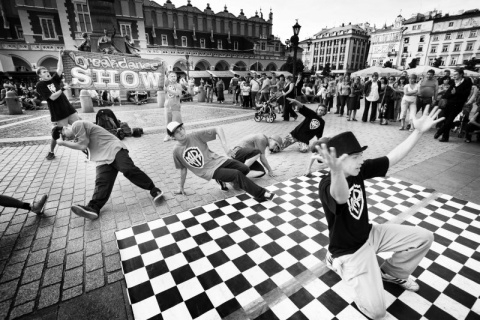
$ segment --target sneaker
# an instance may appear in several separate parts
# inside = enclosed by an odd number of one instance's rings
[[[215,181],[219,184],[222,191],[227,191],[229,190],[228,187],[227,187],[225,182],[221,181],[216,179]]]
[[[44,208],[48,197],[47,195],[43,195],[40,199],[39,201],[33,201],[32,205],[31,206],[31,211],[39,215],[43,214]]]
[[[153,188],[150,192],[151,196],[155,199],[153,199],[154,202],[159,199],[163,196],[163,192],[158,188]]]
[[[53,160],[55,158],[55,154],[53,152],[49,152],[46,157],[46,160]]]
[[[88,206],[77,205],[73,205],[71,208],[72,212],[79,216],[92,220],[94,220],[98,218],[98,211]]]
[[[415,292],[419,290],[419,285],[410,277],[406,279],[399,279],[387,274],[381,269],[381,272],[382,280],[387,282],[391,282],[397,284],[406,290]]]
[[[274,200],[272,199],[276,196],[275,195],[274,193],[265,192],[265,193],[262,197],[256,198],[253,199],[259,202],[269,201]]]

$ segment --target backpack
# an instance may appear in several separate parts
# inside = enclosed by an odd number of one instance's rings
[[[128,137],[132,136],[132,130],[129,126],[128,123],[124,122],[120,122],[120,127],[123,131],[126,137]]]
[[[119,138],[121,141],[125,137],[125,133],[123,131],[120,126],[120,122],[116,117],[112,110],[108,109],[102,109],[97,112],[96,119],[96,124],[100,126]]]

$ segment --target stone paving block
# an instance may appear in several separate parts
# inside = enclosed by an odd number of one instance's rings
[[[106,271],[108,272],[112,272],[120,269],[121,267],[120,261],[120,257],[118,253],[107,257],[105,257],[105,263]]]
[[[2,301],[10,299],[14,297],[19,281],[17,280],[19,279],[15,280],[0,284],[0,301]]]
[[[90,291],[98,288],[104,286],[105,282],[103,269],[99,269],[94,271],[86,273],[86,278],[85,291],[88,292]]]
[[[68,225],[70,221],[70,217],[64,217],[60,218],[57,218],[55,222],[55,232],[57,228],[63,227]]]
[[[33,281],[38,280],[41,278],[44,267],[44,263],[41,263],[25,268],[22,278],[22,284],[25,284]]]
[[[102,231],[111,230],[116,228],[116,225],[115,220],[110,220],[108,221],[102,221],[101,225],[101,229]]]
[[[25,264],[24,262],[20,262],[12,265],[7,265],[3,271],[3,272],[0,279],[0,283],[7,282],[9,281],[20,277],[22,271]]]
[[[84,259],[83,258],[83,251],[82,251],[70,254],[67,255],[66,268],[66,270],[74,268],[83,264]]]
[[[9,259],[9,263],[12,264],[14,264],[20,262],[25,262],[28,257],[28,256],[30,249],[28,248],[24,249],[14,251]]]
[[[77,251],[83,250],[84,245],[83,240],[83,238],[78,238],[80,239],[76,239],[68,241],[67,246],[67,253],[69,254],[75,252],[79,252]]]
[[[48,262],[47,267],[50,268],[57,265],[63,265],[63,264],[65,257],[65,250],[62,250],[58,251],[51,253],[48,254]]]
[[[39,310],[57,303],[59,301],[60,297],[60,283],[55,285],[43,288],[41,291],[38,307]]]
[[[23,226],[22,224],[17,224],[13,225],[9,225],[9,226],[4,233],[6,235],[11,235],[16,234],[20,232]]]
[[[100,239],[95,241],[87,242],[85,245],[85,252],[86,256],[89,256],[98,253],[102,251],[102,243]]]
[[[45,227],[42,228],[39,228],[36,235],[36,239],[44,238],[45,237],[49,237],[52,235],[53,231],[53,225]]]
[[[1,259],[6,259],[10,256],[13,251],[14,248],[13,245],[12,246],[8,246],[0,247],[0,255]]]
[[[62,278],[63,271],[63,267],[64,266],[61,265],[46,269],[45,273],[43,277],[42,286],[48,286],[56,283],[61,282]]]
[[[12,302],[11,300],[7,300],[9,301],[0,302],[0,319],[6,319],[7,317],[8,312],[10,308]]]
[[[101,238],[101,234],[100,230],[96,229],[97,230],[86,230],[85,233],[84,237],[86,242],[92,242]]]
[[[87,272],[89,272],[103,267],[103,257],[101,253],[99,253],[94,255],[93,255],[86,258],[85,268]]]
[[[107,256],[114,254],[119,252],[116,241],[111,241],[107,242],[104,242],[103,247],[103,253]]]
[[[124,279],[124,276],[121,270],[108,274],[108,282],[109,284],[120,280]]]
[[[39,290],[39,287],[40,281],[36,281],[25,285],[20,286],[20,287],[16,296],[15,302],[15,306],[17,306],[24,303],[35,299]]]
[[[32,249],[33,252],[36,251],[43,249],[45,249],[49,246],[50,240],[50,238],[48,237],[44,237],[46,238],[43,238],[35,240],[33,244]]]
[[[77,216],[73,214],[72,217],[72,219],[70,221],[70,228],[76,228],[84,225],[85,223],[85,219],[81,217],[77,217]]]
[[[63,287],[64,290],[81,284],[83,283],[83,267],[77,267],[77,268],[69,270],[68,269],[65,273]]]
[[[67,243],[67,238],[65,237],[61,237],[63,238],[58,238],[51,241],[50,250],[50,252],[53,252],[65,248]]]
[[[132,225],[132,223],[129,218],[128,220],[120,221],[117,222],[117,230],[121,230],[128,227]],[[105,232],[110,235],[113,234],[113,231],[111,230]],[[114,236],[109,236],[109,240],[113,240],[114,238]],[[107,241],[105,235],[103,238],[104,241]]]
[[[75,239],[82,237],[83,237],[84,233],[84,229],[83,224],[82,226],[75,228],[71,228],[68,235],[68,239],[69,241]]]
[[[34,252],[31,253],[29,258],[27,262],[27,266],[30,266],[39,263],[44,262],[46,258],[47,253],[47,249],[44,249]]]
[[[78,286],[65,290],[63,290],[62,295],[62,301],[64,301],[78,296],[82,294],[83,292],[83,285],[78,285]]]
[[[29,302],[19,306],[14,307],[10,314],[10,319],[15,319],[24,315],[32,312],[34,307],[34,301],[31,301]]]
[[[14,215],[12,220],[10,222],[12,225],[22,223],[27,219],[28,215],[27,213],[23,214],[16,212],[18,213]],[[23,200],[24,202],[28,202],[24,199]]]

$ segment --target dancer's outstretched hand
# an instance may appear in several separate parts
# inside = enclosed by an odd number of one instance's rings
[[[335,148],[331,147],[329,151],[326,145],[327,144],[322,144],[321,149],[323,161],[323,163],[329,167],[333,174],[334,173],[341,172],[342,170],[342,164],[344,160],[348,155],[344,154],[338,158],[337,157]]]
[[[304,105],[299,101],[295,99],[289,98],[286,99],[291,102],[292,106],[301,107]]]
[[[434,107],[431,112],[429,112],[430,106],[431,105],[427,105],[421,117],[419,118],[415,118],[414,116],[413,122],[414,128],[422,133],[423,133],[427,131],[434,125],[439,122],[444,120],[445,118],[444,117],[437,119],[436,120],[441,110],[437,108],[439,107]]]

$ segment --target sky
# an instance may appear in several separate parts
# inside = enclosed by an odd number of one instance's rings
[[[293,35],[292,27],[297,20],[302,27],[299,34],[300,40],[306,39],[312,36],[323,28],[337,26],[351,22],[352,24],[368,22],[372,25],[376,24],[377,27],[381,27],[385,24],[391,25],[400,13],[405,19],[410,17],[417,12],[421,13],[434,10],[441,10],[443,14],[448,13],[452,14],[461,10],[480,9],[480,2],[476,0],[365,0],[300,0],[293,1],[277,0],[238,0],[234,1],[228,0],[192,0],[191,4],[203,11],[209,2],[212,9],[215,13],[225,10],[223,6],[227,5],[227,10],[237,16],[241,13],[239,9],[243,9],[245,15],[249,18],[255,15],[255,11],[262,9],[264,19],[267,20],[271,7],[273,14],[273,34],[283,41]],[[177,7],[187,4],[187,0],[170,0]],[[167,0],[154,0],[162,6]]]

